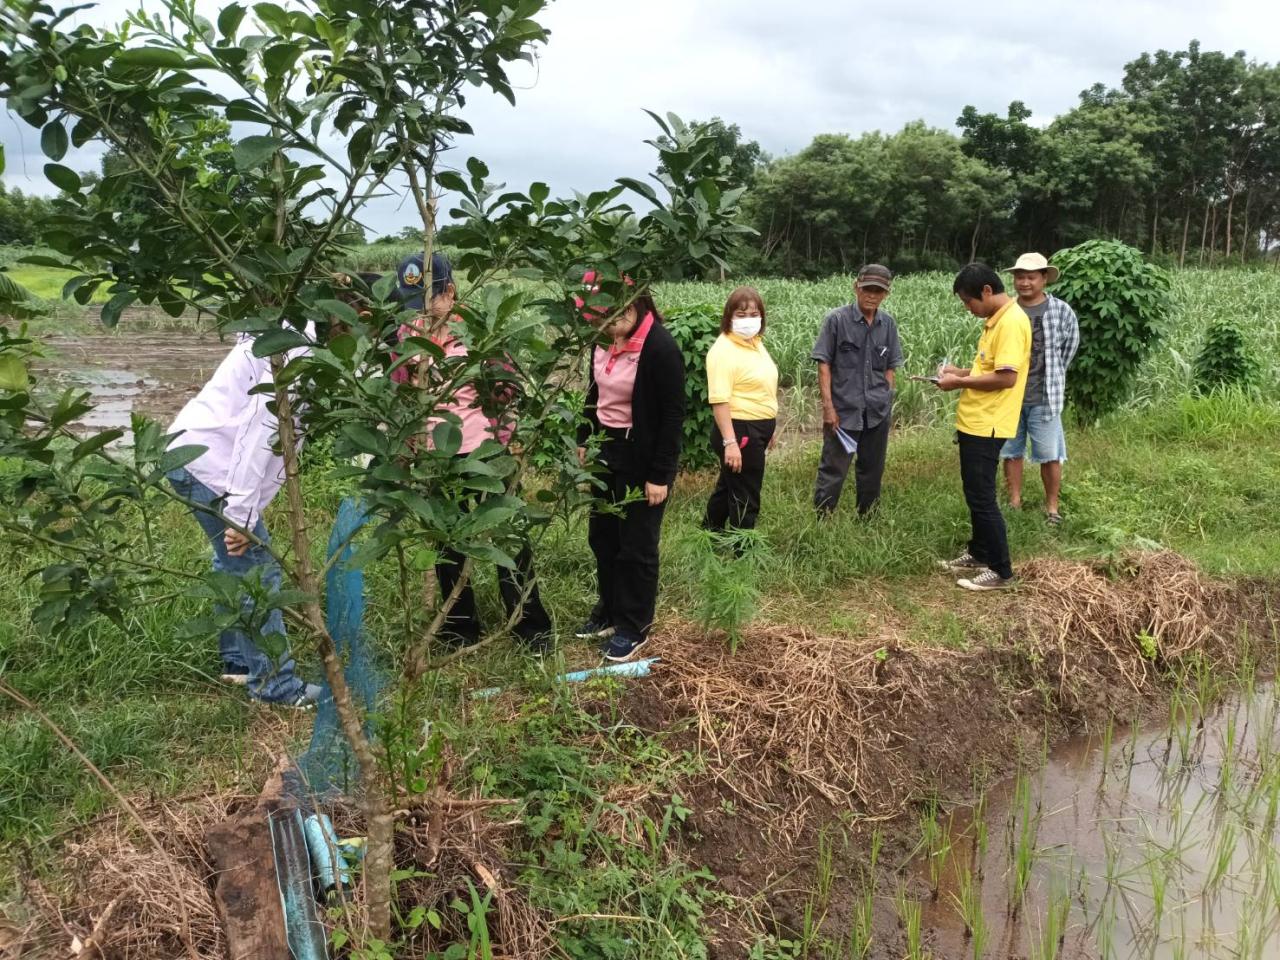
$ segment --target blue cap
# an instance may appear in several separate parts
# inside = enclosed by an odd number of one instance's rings
[[[397,298],[404,307],[420,310],[424,308],[423,284],[423,255],[419,253],[407,257],[400,263],[397,273]],[[446,257],[438,251],[432,254],[432,294],[433,298],[444,293],[448,285],[453,280],[451,267]]]

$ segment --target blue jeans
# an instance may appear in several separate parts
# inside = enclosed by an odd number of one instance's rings
[[[278,664],[241,630],[228,628],[220,633],[219,646],[225,670],[233,672],[247,671],[249,696],[267,702],[293,702],[305,692],[304,684],[295,674],[295,665],[286,648]],[[193,514],[213,547],[213,570],[243,577],[255,568],[263,568],[262,582],[273,591],[279,589],[281,578],[279,566],[265,548],[253,543],[241,557],[229,556],[224,541],[225,524],[213,514],[193,509]],[[182,467],[166,475],[178,496],[208,507],[221,498]],[[284,635],[283,615],[279,609],[270,611],[261,633]],[[251,532],[264,544],[269,543],[269,534],[260,517]],[[252,599],[245,597],[246,614],[252,613]]]

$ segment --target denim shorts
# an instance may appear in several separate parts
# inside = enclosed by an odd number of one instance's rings
[[[1061,415],[1053,413],[1048,405],[1033,405],[1022,408],[1016,437],[1006,441],[1001,451],[1001,459],[1026,459],[1035,464],[1067,461],[1067,453]]]

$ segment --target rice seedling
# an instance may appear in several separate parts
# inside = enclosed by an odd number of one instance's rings
[[[895,903],[900,924],[904,932],[907,952],[905,960],[925,960],[927,955],[923,950],[922,927],[922,903],[908,896],[904,888],[900,886],[895,897]]]
[[[1062,956],[1069,922],[1072,900],[1071,890],[1067,884],[1061,884],[1051,893],[1042,921],[1039,925],[1038,934],[1032,942],[1031,960],[1057,960]]]
[[[1011,882],[1008,912],[1011,917],[1016,919],[1023,904],[1037,857],[1037,842],[1042,810],[1041,799],[1036,796],[1029,777],[1021,771],[1015,780],[1014,800],[1011,806],[1007,829]]]

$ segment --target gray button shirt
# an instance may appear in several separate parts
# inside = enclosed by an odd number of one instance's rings
[[[853,431],[874,428],[890,417],[893,395],[886,374],[903,366],[904,360],[895,320],[883,309],[878,310],[873,323],[868,325],[855,303],[836,309],[825,318],[811,355],[811,359],[830,365],[832,377],[832,397],[842,429]]]

